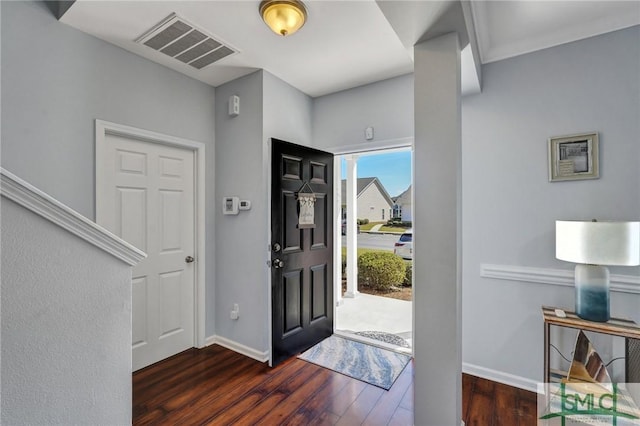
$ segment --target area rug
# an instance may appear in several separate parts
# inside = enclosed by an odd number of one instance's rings
[[[397,378],[410,360],[410,356],[332,335],[299,356],[299,358],[304,360],[376,386],[389,390]]]

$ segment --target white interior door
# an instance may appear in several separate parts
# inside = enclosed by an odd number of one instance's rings
[[[148,257],[134,268],[132,283],[132,308],[133,314],[132,335],[133,367],[134,371],[194,346],[194,264],[190,258],[195,254],[194,231],[194,154],[191,150],[151,143],[106,133],[96,180],[96,215],[98,223],[133,245],[147,253]]]

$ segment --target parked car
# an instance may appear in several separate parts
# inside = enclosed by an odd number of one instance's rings
[[[394,248],[394,253],[400,256],[404,259],[411,260],[413,259],[413,255],[412,233],[412,229],[409,229],[399,237],[399,240],[395,243]]]
[[[346,235],[346,219],[343,219],[342,222],[342,235]],[[360,226],[361,225],[357,224],[357,232],[359,235],[360,231]]]

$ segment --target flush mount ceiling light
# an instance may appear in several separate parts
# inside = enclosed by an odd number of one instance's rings
[[[303,26],[306,20],[307,16],[306,10],[302,2],[297,0],[263,0],[260,4],[259,11],[264,21],[276,34],[284,36],[293,34]]]

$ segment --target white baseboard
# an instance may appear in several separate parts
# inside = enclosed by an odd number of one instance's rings
[[[504,384],[522,389],[536,393],[538,392],[538,382],[533,380],[503,372],[467,363],[463,363],[462,370],[465,373]]]
[[[224,337],[215,335],[206,338],[205,346],[209,346],[215,344],[219,345],[238,353],[261,362],[267,362],[269,359],[269,355],[268,351],[259,351]]]

